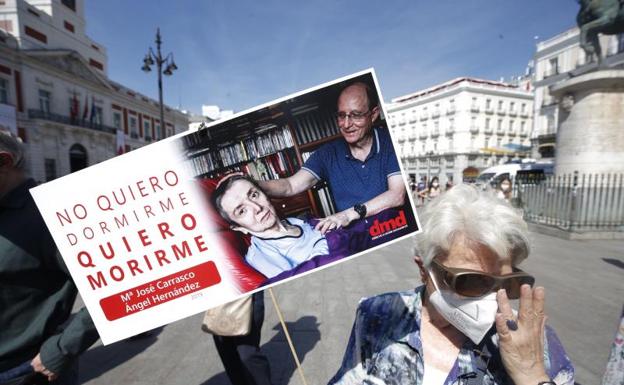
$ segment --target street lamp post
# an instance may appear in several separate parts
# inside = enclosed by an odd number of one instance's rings
[[[168,54],[163,58],[161,54],[161,44],[162,42],[159,29],[158,27],[156,37],[156,54],[150,46],[143,60],[144,64],[142,70],[147,73],[151,71],[150,65],[156,64],[157,68],[158,76],[159,103],[160,113],[160,139],[164,138],[166,133],[166,126],[164,118],[163,92],[162,81],[162,74],[169,76],[173,74],[173,71],[178,69],[174,61],[172,52]],[[164,70],[162,70],[164,63],[166,66]]]

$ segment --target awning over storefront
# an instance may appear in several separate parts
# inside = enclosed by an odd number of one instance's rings
[[[482,153],[497,155],[510,155],[527,153],[531,151],[531,147],[513,143],[504,144],[503,147],[491,147],[481,148],[480,151]]]
[[[514,143],[508,143],[503,146],[503,147],[509,150],[516,152],[527,152],[531,150],[531,148],[532,147]]]

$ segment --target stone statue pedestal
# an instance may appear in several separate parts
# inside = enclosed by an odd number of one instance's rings
[[[624,173],[624,70],[597,70],[567,80],[553,86],[550,93],[560,101],[559,116],[559,126],[556,140],[555,173],[559,175],[572,173],[577,170],[579,174],[600,173]]]

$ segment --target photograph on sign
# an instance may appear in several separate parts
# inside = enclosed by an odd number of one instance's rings
[[[418,223],[387,124],[374,72],[368,70],[274,101],[173,138],[161,141],[32,189],[32,193],[105,344],[111,343],[211,308],[274,285],[357,256],[419,231]]]

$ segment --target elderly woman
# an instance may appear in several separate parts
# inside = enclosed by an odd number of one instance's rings
[[[545,293],[542,287],[532,288],[534,278],[516,267],[529,253],[527,225],[511,207],[491,194],[467,185],[458,185],[430,203],[421,217],[423,231],[416,240],[421,253],[416,258],[424,285],[412,291],[386,294],[362,300],[358,308],[355,322],[342,365],[330,384],[422,384],[426,385],[469,384],[504,384],[527,385],[550,384],[573,384],[574,369],[553,330],[545,326],[544,303]],[[509,300],[519,299],[519,312],[513,310]]]

